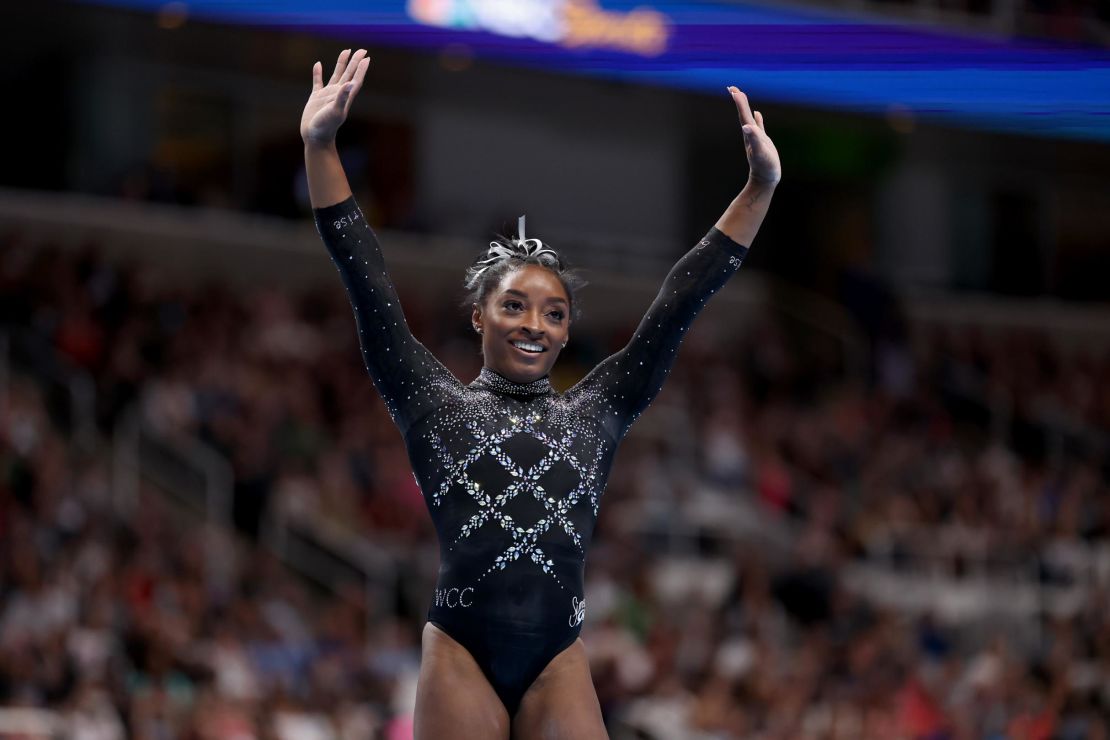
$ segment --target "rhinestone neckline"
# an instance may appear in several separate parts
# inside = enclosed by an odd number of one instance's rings
[[[553,391],[549,377],[546,375],[536,380],[523,384],[514,382],[495,372],[487,367],[483,366],[473,384],[500,393],[515,395],[543,395]]]

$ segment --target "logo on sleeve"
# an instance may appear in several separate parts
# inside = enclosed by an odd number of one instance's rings
[[[357,210],[340,218],[333,221],[333,227],[337,230],[339,230],[354,223],[362,218],[361,211]]]

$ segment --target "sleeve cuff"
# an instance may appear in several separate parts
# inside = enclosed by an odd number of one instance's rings
[[[741,244],[734,240],[715,226],[711,226],[705,238],[709,242],[726,249],[731,253],[743,260],[749,251],[749,247]]]
[[[353,224],[365,219],[353,195],[343,201],[326,207],[313,209],[313,214],[316,221],[321,230],[326,227],[336,231],[341,231]]]

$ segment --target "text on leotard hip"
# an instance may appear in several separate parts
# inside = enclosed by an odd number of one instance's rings
[[[443,589],[436,589],[434,599],[435,606],[444,606],[448,608],[452,608],[461,607],[465,608],[471,606],[473,603],[472,595],[474,590],[471,586],[461,589],[457,588]]]

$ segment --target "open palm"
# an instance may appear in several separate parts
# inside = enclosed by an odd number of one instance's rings
[[[767,134],[761,112],[755,111],[753,115],[746,93],[731,85],[728,90],[736,105],[742,127],[745,147],[751,178],[759,182],[777,184],[781,178],[781,163],[776,147]]]
[[[322,65],[319,61],[314,64],[312,73],[313,81],[312,91],[302,114],[300,129],[302,138],[306,143],[325,144],[333,141],[341,124],[345,121],[352,102],[361,86],[370,62],[365,49],[360,49],[352,55],[349,48],[340,53],[334,70],[327,84],[323,82]]]

